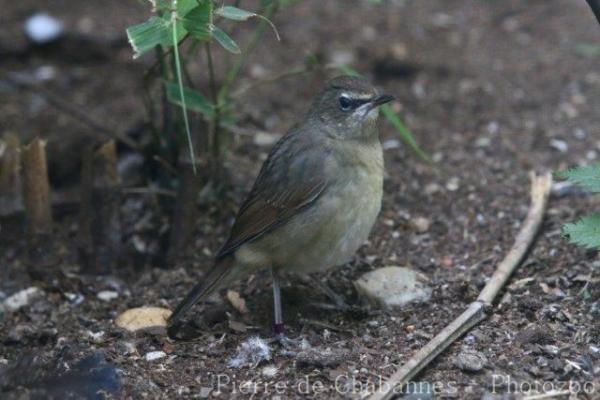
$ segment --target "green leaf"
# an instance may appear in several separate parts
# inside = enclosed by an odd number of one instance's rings
[[[203,41],[207,41],[211,39],[210,27],[213,5],[212,1],[205,0],[200,2],[200,4],[192,9],[184,16],[183,23],[183,27],[193,36],[197,39]]]
[[[251,12],[232,6],[224,6],[215,10],[215,14],[228,19],[238,21],[245,21],[252,17],[256,17],[258,14]]]
[[[208,0],[177,0],[177,13],[179,17],[184,16],[190,12],[193,9],[198,6],[202,6],[202,3],[211,3],[211,7],[212,5],[212,1]]]
[[[255,17],[260,18],[267,22],[271,27],[274,32],[276,37],[278,41],[280,41],[280,37],[278,32],[274,24],[267,18],[259,14],[251,12],[232,6],[224,6],[215,10],[215,14],[220,16],[224,18],[236,21],[246,21],[250,18]]]
[[[588,166],[568,169],[568,170],[555,173],[555,177],[566,179],[590,191],[600,193],[600,164],[596,164]]]
[[[152,17],[147,21],[137,25],[131,26],[126,30],[129,41],[134,51],[134,58],[136,58],[159,45],[166,46],[170,46],[172,39],[172,31],[170,21],[157,17]]]
[[[233,39],[222,30],[216,26],[211,25],[210,30],[211,28],[212,35],[225,49],[235,54],[240,54],[241,50],[240,49]]]
[[[183,89],[184,98],[186,106],[189,111],[197,112],[210,117],[214,112],[214,107],[208,99],[199,92],[185,86]],[[179,86],[177,82],[166,81],[165,84],[167,97],[170,102],[183,108]]]
[[[410,131],[395,113],[389,105],[384,104],[380,108],[383,114],[394,127],[401,138],[420,158],[427,162],[431,162],[430,158],[421,148]]]
[[[580,220],[573,223],[566,224],[563,228],[563,233],[569,237],[569,241],[580,246],[591,248],[600,248],[600,213],[594,214],[580,219]]]

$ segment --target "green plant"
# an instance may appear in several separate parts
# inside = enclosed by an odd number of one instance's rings
[[[600,213],[595,213],[588,216],[583,217],[577,221],[566,224],[563,228],[563,233],[568,237],[571,242],[584,247],[600,249]],[[595,193],[600,193],[600,164],[596,164],[584,167],[574,168],[556,173],[556,177],[567,179],[571,182]]]

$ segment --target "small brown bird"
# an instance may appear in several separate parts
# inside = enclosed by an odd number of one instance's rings
[[[328,82],[323,92],[317,97],[303,122],[280,139],[272,149],[260,172],[248,197],[239,210],[228,240],[217,254],[215,264],[202,283],[197,284],[177,307],[170,318],[171,331],[183,315],[196,303],[204,299],[215,291],[262,269],[271,268],[273,283],[275,332],[283,334],[283,325],[279,279],[283,273],[305,274],[321,271],[346,263],[367,238],[380,210],[383,190],[383,154],[377,130],[378,106],[394,100],[391,95],[379,95],[373,86],[361,79],[343,76]]]

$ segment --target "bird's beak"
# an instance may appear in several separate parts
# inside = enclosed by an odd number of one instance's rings
[[[384,94],[377,97],[371,102],[372,107],[370,108],[374,108],[392,101],[395,100],[395,97],[391,95]]]

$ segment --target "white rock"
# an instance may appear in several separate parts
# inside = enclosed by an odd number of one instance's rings
[[[389,150],[393,149],[401,147],[400,146],[400,141],[396,139],[389,139],[384,141],[382,146],[384,150]]]
[[[146,361],[152,361],[160,359],[166,357],[167,354],[165,352],[161,351],[153,351],[148,353],[144,356]]]
[[[453,191],[451,192],[458,190],[460,186],[460,181],[458,177],[451,177],[446,184],[446,189],[449,191]]]
[[[55,18],[45,13],[37,13],[27,19],[25,23],[25,32],[29,39],[36,43],[41,44],[48,43],[57,39],[63,34],[64,28],[62,23]]]
[[[268,132],[260,131],[254,135],[254,144],[255,144],[259,146],[269,146],[273,144],[278,140],[279,140],[281,136],[277,134],[273,134]]]
[[[31,287],[20,291],[12,295],[4,300],[2,308],[9,312],[14,312],[27,305],[33,301],[43,296],[44,292],[40,289],[36,287]]]
[[[103,301],[109,302],[119,297],[119,296],[118,292],[109,290],[105,290],[98,293],[97,294],[97,298]]]
[[[568,150],[568,143],[563,140],[555,139],[551,139],[550,143],[550,147],[562,153],[566,153]]]
[[[431,221],[427,218],[423,217],[417,217],[413,219],[410,222],[412,226],[418,233],[424,233],[428,231],[431,225]]]
[[[427,279],[422,275],[408,268],[393,266],[388,266],[367,273],[353,283],[354,284],[360,296],[369,303],[380,306],[384,308],[398,308],[412,302],[423,302],[429,300],[432,293],[432,289],[424,283]]]
[[[157,327],[166,327],[167,321],[171,314],[170,310],[164,308],[154,307],[141,307],[139,308],[133,308],[126,311],[119,315],[115,321],[118,326],[132,332],[142,329]]]

